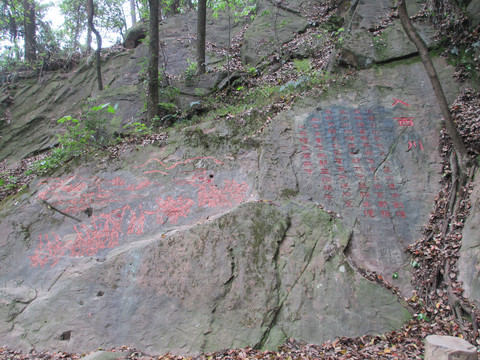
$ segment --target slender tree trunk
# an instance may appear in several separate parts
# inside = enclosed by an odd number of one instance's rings
[[[149,54],[148,77],[148,90],[147,113],[148,120],[151,120],[158,115],[158,103],[159,99],[158,78],[159,43],[158,9],[158,0],[149,0],[150,11],[149,28],[149,35],[150,39],[149,44]]]
[[[86,50],[87,54],[90,54],[92,50],[92,45],[91,47],[92,41],[92,31],[88,21],[89,21],[89,15],[91,11],[92,13],[92,25],[93,23],[93,16],[94,12],[93,5],[93,0],[87,0],[86,6],[87,16],[88,27],[87,28],[87,39]]]
[[[79,46],[79,35],[81,31],[80,26],[81,28],[81,17],[82,5],[83,4],[79,3],[76,9],[77,13],[75,16],[75,25],[73,43],[73,47],[76,51]]]
[[[91,47],[92,41],[92,32],[90,27],[88,27],[87,32],[87,45],[86,50],[87,54],[91,52],[92,50],[92,45]]]
[[[206,71],[206,58],[205,54],[206,34],[206,4],[207,0],[198,0],[197,27],[197,74],[204,74]]]
[[[446,129],[452,140],[455,151],[457,155],[458,163],[460,170],[460,176],[461,184],[463,184],[466,179],[468,162],[468,156],[466,148],[454,124],[445,95],[432,61],[429,55],[428,49],[425,43],[411,23],[407,10],[405,0],[400,0],[398,7],[398,14],[404,29],[408,37],[416,46],[424,66],[428,75],[440,108],[445,121]]]
[[[229,0],[226,0],[227,6],[226,4],[227,9],[228,25],[228,48],[226,53],[227,57],[227,72],[228,82],[228,86],[230,86],[230,59],[231,41],[231,12]]]
[[[93,23],[94,7],[93,0],[87,0],[88,21],[88,25],[92,32],[95,34],[97,42],[96,61],[98,87],[101,92],[103,89],[103,85],[101,71],[101,54],[102,40],[100,34],[96,29]]]
[[[130,11],[132,26],[136,24],[137,21],[136,16],[135,0],[130,0]]]
[[[36,23],[35,8],[35,4],[34,0],[24,0],[24,24],[25,34],[24,38],[25,48],[25,61],[32,61],[36,60]]]
[[[20,60],[21,58],[21,54],[20,47],[18,43],[18,37],[14,37],[16,38],[13,38],[13,53],[15,54],[15,58],[16,60]]]

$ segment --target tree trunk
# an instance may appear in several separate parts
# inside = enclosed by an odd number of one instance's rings
[[[445,95],[432,61],[429,55],[428,49],[425,43],[411,23],[407,10],[405,0],[400,0],[398,7],[398,14],[402,24],[402,26],[410,40],[414,43],[418,51],[424,66],[428,75],[440,108],[445,121],[446,128],[448,133],[452,139],[453,144],[457,157],[460,170],[460,182],[463,186],[467,176],[468,156],[466,148],[457,130],[453,121]]]
[[[197,74],[204,74],[206,71],[205,45],[206,43],[206,0],[199,0],[198,3],[197,26]]]
[[[135,0],[130,0],[130,11],[132,26],[136,24],[137,20],[136,21],[136,17]]]
[[[36,25],[35,8],[35,4],[34,0],[24,0],[24,24],[25,34],[24,38],[25,48],[25,61],[32,61],[36,60]]]
[[[101,73],[101,54],[102,40],[100,34],[96,29],[93,23],[94,7],[93,0],[87,0],[88,22],[88,26],[91,31],[95,34],[97,42],[96,61],[98,87],[101,92],[103,89],[103,85]]]
[[[88,27],[87,32],[87,42],[86,51],[88,55],[92,50],[92,45],[91,47],[92,39],[92,32],[90,27]]]
[[[159,48],[159,37],[158,14],[158,0],[149,0],[150,11],[149,28],[149,35],[150,39],[149,44],[149,54],[148,77],[148,90],[147,113],[147,119],[151,120],[158,115],[158,102],[159,98],[158,83],[158,70]]]

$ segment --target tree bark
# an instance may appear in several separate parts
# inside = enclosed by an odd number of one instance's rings
[[[92,50],[92,45],[91,47],[92,39],[92,32],[90,26],[87,30],[87,42],[86,51],[88,55]]]
[[[206,34],[206,0],[199,0],[198,3],[197,26],[197,74],[204,74],[206,71],[206,58],[205,54]]]
[[[468,157],[466,148],[454,124],[445,95],[432,61],[429,55],[427,46],[416,30],[413,26],[408,15],[405,0],[400,0],[398,7],[398,13],[402,26],[408,37],[415,45],[419,53],[420,57],[428,75],[438,103],[445,121],[446,129],[452,140],[457,157],[460,170],[460,184],[463,185],[467,177]]]
[[[136,17],[135,0],[130,0],[130,11],[132,26],[136,24],[137,20],[136,21]]]
[[[36,23],[35,8],[35,4],[34,0],[24,0],[24,24],[25,34],[24,38],[25,48],[25,61],[36,61]]]
[[[101,54],[102,40],[100,34],[96,29],[93,23],[94,7],[93,0],[87,0],[88,22],[88,26],[95,35],[97,41],[96,62],[97,78],[99,91],[103,91],[103,85],[101,73]]]
[[[149,53],[148,76],[148,90],[147,113],[148,120],[151,120],[158,115],[158,102],[159,98],[158,81],[158,71],[159,49],[159,37],[158,14],[158,0],[149,0],[150,11],[149,28]]]

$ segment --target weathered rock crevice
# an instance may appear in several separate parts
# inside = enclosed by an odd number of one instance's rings
[[[275,253],[273,259],[273,263],[275,274],[275,278],[276,284],[274,290],[276,293],[277,304],[271,312],[267,313],[265,317],[262,322],[262,328],[266,329],[264,330],[260,340],[257,344],[253,345],[255,349],[259,349],[263,348],[268,339],[270,333],[276,324],[279,315],[283,307],[284,302],[288,296],[288,292],[284,299],[280,299],[280,290],[282,283],[281,269],[279,267],[279,262],[280,250],[282,246],[286,239],[289,230],[291,226],[291,217],[285,218],[286,224],[285,228],[282,233],[279,241],[277,241],[277,245]]]

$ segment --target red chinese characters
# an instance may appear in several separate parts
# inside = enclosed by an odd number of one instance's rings
[[[247,183],[229,179],[224,179],[220,187],[215,184],[213,171],[202,169],[189,178],[177,182],[177,191],[188,190],[188,194],[197,194],[197,201],[185,195],[173,195],[158,196],[154,201],[150,201],[150,192],[146,192],[150,186],[161,186],[147,179],[142,179],[135,183],[130,183],[124,178],[119,177],[112,179],[70,177],[63,179],[46,179],[42,183],[46,188],[39,192],[40,200],[76,217],[80,212],[89,209],[88,218],[83,213],[82,222],[72,225],[70,233],[62,235],[55,233],[38,235],[38,243],[33,254],[29,256],[32,267],[56,266],[62,257],[72,257],[93,256],[103,249],[112,249],[129,237],[143,234],[146,226],[153,227],[168,224],[176,224],[180,219],[189,217],[193,208],[197,209],[234,206],[244,201],[249,189]],[[164,164],[166,170],[171,169],[178,165],[168,166]]]
[[[297,139],[301,152],[297,157],[304,174],[310,179],[308,187],[318,183],[321,199],[331,205],[336,203],[345,208],[357,208],[348,210],[378,221],[394,217],[401,219],[408,216],[408,210],[396,207],[402,200],[401,187],[403,183],[396,174],[396,167],[390,163],[390,151],[396,135],[395,126],[411,127],[415,123],[414,118],[409,116],[395,117],[393,123],[389,114],[385,120],[378,119],[384,111],[380,109],[325,109],[306,120],[297,127]],[[423,147],[420,140],[411,140],[408,147],[412,149]],[[392,106],[410,106],[404,100],[394,99]]]

